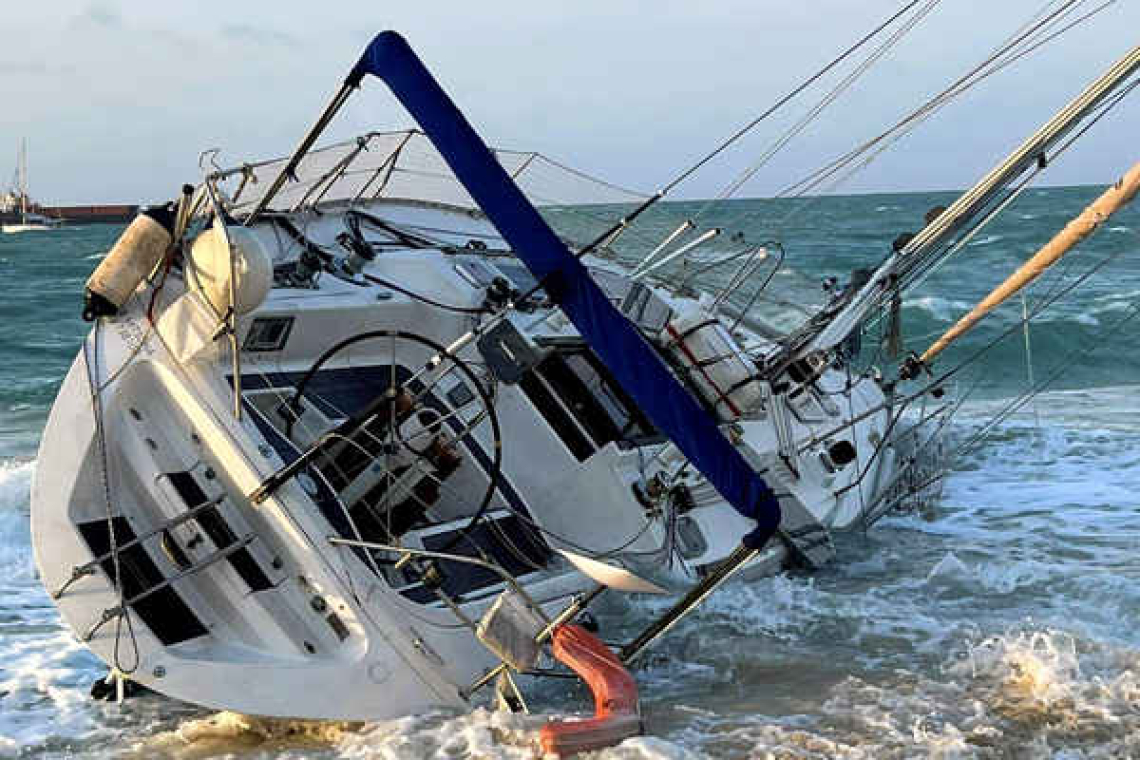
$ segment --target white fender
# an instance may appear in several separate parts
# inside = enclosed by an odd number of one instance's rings
[[[187,263],[187,283],[190,288],[197,291],[211,304],[218,314],[225,314],[230,305],[231,251],[232,246],[232,261],[234,310],[237,315],[247,314],[262,304],[273,285],[273,269],[272,260],[264,245],[254,232],[240,226],[230,226],[223,229],[216,224],[197,237],[191,248]]]

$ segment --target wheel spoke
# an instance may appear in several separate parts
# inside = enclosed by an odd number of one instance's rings
[[[399,439],[401,443],[407,444],[412,441],[422,437],[429,433],[434,434],[438,432],[443,422],[451,420],[458,416],[460,412],[469,406],[474,402],[474,398],[445,415],[439,415],[437,419],[428,424],[421,430]],[[487,413],[481,411],[472,424],[476,424],[484,419]]]
[[[388,541],[400,542],[393,530],[423,510],[423,514],[442,506],[446,514],[475,521],[491,503],[498,483],[502,453],[499,425],[492,398],[493,381],[476,373],[449,349],[425,337],[398,330],[377,330],[360,333],[335,345],[314,362],[294,392],[316,400],[319,382],[306,389],[309,380],[318,377],[322,367],[346,348],[366,340],[380,341],[373,371],[371,393],[381,392],[362,408],[375,410],[363,418],[359,409],[348,415],[338,409],[346,400],[328,387],[332,400],[324,400],[320,410],[334,409],[353,424],[342,433],[330,437],[319,458],[318,473],[331,488],[330,478],[340,486],[332,489],[356,539],[368,540],[362,532],[386,531]],[[469,455],[476,434],[483,440],[490,436],[492,462],[469,470],[462,463]],[[454,406],[438,393],[449,377],[474,393]],[[372,571],[379,572],[376,557],[368,556]],[[429,358],[418,367],[415,359],[426,351]],[[450,476],[462,466],[464,475],[457,479]],[[382,367],[385,349],[388,353],[388,367]],[[401,504],[411,512],[396,514]],[[444,458],[438,456],[441,446],[448,450]],[[397,468],[413,467],[402,476]],[[343,352],[336,363],[346,366]],[[460,540],[465,528],[450,540]],[[360,370],[360,360],[349,363]],[[478,430],[490,420],[490,429]],[[466,487],[470,475],[476,482]],[[305,430],[311,420],[300,423]]]

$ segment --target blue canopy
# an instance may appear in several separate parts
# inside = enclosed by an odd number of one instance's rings
[[[780,525],[780,508],[772,491],[719,430],[716,420],[702,408],[628,319],[621,314],[527,199],[399,33],[388,31],[376,35],[349,76],[348,84],[357,86],[367,73],[383,80],[433,143],[460,182],[570,320],[626,392],[736,510],[758,524],[743,540],[754,549],[763,546]]]

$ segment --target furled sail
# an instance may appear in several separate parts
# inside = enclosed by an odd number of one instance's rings
[[[758,524],[744,540],[750,547],[761,547],[777,530],[781,513],[774,494],[721,432],[716,423],[677,380],[633,324],[620,313],[590,276],[586,267],[565,246],[507,174],[499,162],[401,36],[389,30],[376,36],[350,74],[345,87],[357,87],[367,73],[383,80],[432,141],[456,177],[574,325],[624,389],[659,428],[735,509]]]
[[[1140,189],[1140,163],[1137,163],[1114,185],[1107,190],[1016,271],[930,346],[921,357],[922,362],[929,362],[955,340],[970,329],[988,313],[1033,281],[1076,245],[1091,235],[1114,213],[1132,201]]]

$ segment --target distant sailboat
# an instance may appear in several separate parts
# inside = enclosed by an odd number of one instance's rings
[[[18,155],[14,189],[3,198],[3,204],[0,211],[13,212],[19,207],[19,223],[0,224],[0,231],[7,234],[34,231],[45,231],[57,228],[61,225],[61,221],[28,211],[29,197],[27,187],[27,154],[25,141],[21,145]]]

